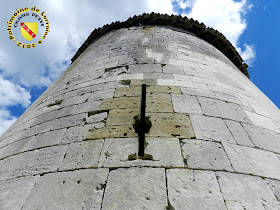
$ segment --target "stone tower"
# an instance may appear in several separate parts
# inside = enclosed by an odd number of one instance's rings
[[[120,210],[129,209],[174,209],[178,210],[187,209],[279,209],[280,189],[280,111],[249,79],[246,66],[234,48],[221,33],[196,21],[178,16],[161,15],[151,13],[131,18],[124,22],[117,22],[94,30],[72,59],[73,63],[32,105],[0,138],[0,209],[20,209],[24,210],[37,209],[115,209]]]

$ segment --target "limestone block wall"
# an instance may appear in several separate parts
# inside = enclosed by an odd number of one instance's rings
[[[179,209],[280,209],[280,111],[267,97],[218,50],[210,44],[188,32],[177,28],[158,26],[140,26],[121,29],[108,33],[90,45],[75,61],[32,105],[0,138],[0,209]],[[141,84],[147,84],[146,116],[150,118],[152,126],[146,137],[145,153],[153,155],[151,160],[131,159],[128,156],[138,152],[138,138],[133,127],[135,117],[139,115],[141,90]]]

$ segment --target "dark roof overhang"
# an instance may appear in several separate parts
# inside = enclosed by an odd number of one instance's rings
[[[104,25],[102,28],[98,28],[94,30],[83,44],[78,50],[74,56],[71,60],[73,62],[83,53],[90,44],[105,34],[111,31],[117,30],[123,28],[128,28],[134,26],[145,25],[149,25],[170,26],[183,29],[192,33],[216,47],[218,49],[232,61],[237,68],[249,78],[249,75],[247,69],[248,66],[243,60],[232,44],[227,40],[223,34],[212,28],[206,27],[204,23],[200,23],[192,19],[185,17],[174,15],[165,15],[154,13],[148,14],[144,13],[144,14],[137,16],[132,17],[127,20],[123,22],[119,22],[119,21]]]

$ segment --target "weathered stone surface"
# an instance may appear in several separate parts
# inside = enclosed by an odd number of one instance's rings
[[[101,103],[100,101],[88,101],[90,102],[81,103],[83,104],[76,105],[71,114],[73,115],[75,114],[86,113],[98,110],[99,107]]]
[[[28,144],[34,137],[28,137],[30,138],[25,138],[21,140],[15,142],[1,148],[0,149],[0,159],[16,154],[21,152],[25,151],[25,149]]]
[[[138,108],[131,108],[127,109],[114,109],[109,111],[109,114],[108,119],[106,123],[106,126],[117,125],[133,125],[135,122],[135,116],[139,116],[140,109]]]
[[[123,98],[119,98],[107,99],[103,100],[101,105],[99,109],[102,110],[120,109],[121,108],[136,108],[140,107],[140,97],[121,97]]]
[[[237,143],[237,144],[246,146],[255,147],[255,144],[252,142],[247,133],[239,122],[227,120],[224,120],[226,124],[230,131]]]
[[[6,210],[12,210],[12,209],[16,210],[20,210],[28,197],[36,182],[39,178],[39,176],[32,176],[28,177],[20,178],[6,181],[0,181],[0,189],[1,187],[0,196],[0,205],[1,209]]]
[[[108,113],[106,112],[102,112],[100,113],[94,114],[89,116],[88,118],[87,116],[86,122],[90,124],[91,123],[106,122],[107,116],[108,118]]]
[[[173,112],[173,109],[170,95],[169,94],[161,93],[147,93],[146,96],[146,112]]]
[[[134,74],[123,74],[118,76],[117,79],[118,80],[126,81],[131,80],[143,80],[144,78],[144,74],[142,73],[136,73]]]
[[[78,168],[85,168],[96,167],[98,166],[98,162],[104,142],[104,140],[94,140],[92,141],[88,141],[70,144],[65,156],[60,167],[59,168],[60,171],[77,169]]]
[[[156,137],[170,137],[189,138],[194,138],[194,133],[191,122],[188,115],[187,114],[171,113],[147,113],[146,117],[149,117],[152,123],[152,126],[147,136]]]
[[[179,87],[165,86],[151,86],[149,87],[148,85],[147,89],[147,93],[170,93],[181,94],[181,91]]]
[[[272,151],[278,153],[280,153],[280,134],[274,132],[263,128],[252,125],[242,123],[243,126],[246,131],[249,135],[251,139],[257,147],[267,150]]]
[[[221,170],[233,171],[228,158],[221,144],[209,141],[195,140],[189,139],[186,139],[182,140],[182,153],[188,168],[200,169]]]
[[[208,98],[202,97],[198,97],[198,99],[200,103],[204,114],[210,116],[221,117],[226,119],[230,119],[238,121],[243,122],[251,123],[251,121],[245,113],[240,107],[239,105],[232,103],[228,103],[224,101]]]
[[[274,124],[272,120],[268,118],[263,116],[249,111],[245,111],[249,118],[250,118],[254,125],[274,131],[279,133],[280,132],[278,127]]]
[[[173,74],[168,74],[164,73],[166,74],[160,73],[144,73],[144,79],[160,79],[158,78],[163,79],[173,79]]]
[[[54,124],[54,122],[49,122],[53,124],[51,124],[51,128],[49,129],[59,129],[71,127],[76,126],[84,125],[86,120],[86,118],[88,115],[88,113],[83,113],[85,114],[80,114],[74,115],[67,117],[61,118],[56,120]],[[48,128],[47,126],[45,131],[44,127],[43,125],[44,132],[46,132]]]
[[[157,79],[157,84],[161,86],[173,86],[177,87],[175,86],[182,87],[189,87],[194,88],[193,83],[190,81],[183,81],[172,79]]]
[[[26,146],[25,150],[30,150],[43,147],[54,145],[58,145],[61,141],[64,134],[66,130],[67,129],[60,129],[62,130],[57,130],[48,132],[46,133],[40,134],[31,139],[27,146]]]
[[[131,137],[136,137],[137,135],[132,125],[126,125],[124,126],[108,126],[103,128],[90,130],[86,137],[86,139],[91,140],[97,139],[112,138]]]
[[[218,99],[225,101],[231,102],[232,103],[241,104],[241,103],[238,98],[237,98],[234,96],[228,94],[218,93],[220,92],[215,92],[215,96],[216,95]]]
[[[61,144],[77,142],[84,140],[87,133],[87,131],[84,127],[80,126],[74,126],[76,127],[71,127],[67,129],[65,133],[60,142]]]
[[[227,154],[232,165],[236,172],[244,173],[248,174],[252,174],[269,178],[280,179],[280,161],[276,155],[275,153],[270,152],[258,149],[248,147],[244,146],[240,146],[231,144],[224,144],[224,147]]]
[[[163,71],[163,73],[174,74],[184,74],[183,68],[181,66],[169,65],[168,64],[162,67]]]
[[[270,179],[266,179],[266,180],[268,183],[272,191],[278,200],[279,202],[280,200],[280,181]]]
[[[113,97],[115,89],[106,89],[104,90],[96,91],[91,94],[88,99],[88,101],[95,101],[111,98]],[[94,104],[95,106],[95,103]]]
[[[24,205],[23,210],[36,209],[100,209],[102,201],[103,192],[106,184],[106,181],[109,170],[107,169],[88,169],[82,170],[68,172],[49,174],[43,176],[40,181],[35,187],[30,195]]]
[[[155,72],[156,74],[156,72],[161,73],[162,71],[161,65],[159,64],[142,64],[140,65],[129,65],[128,73],[151,73]]]
[[[200,106],[198,102],[196,97],[195,96],[183,95],[172,94],[172,101],[174,109],[175,112],[193,114],[203,114]]]
[[[115,76],[120,74],[127,73],[127,71],[126,67],[118,67],[120,68],[106,69],[105,68],[105,72],[103,77],[106,77]]]
[[[211,91],[191,88],[181,88],[182,93],[188,95],[201,96],[213,98],[216,98],[215,94]]]
[[[195,134],[196,138],[199,139],[212,140],[222,142],[236,143],[228,129],[222,119],[212,117],[208,117],[196,115],[191,115],[190,117]]]
[[[53,172],[57,170],[62,159],[67,149],[67,146],[57,146],[53,147],[50,147],[42,149],[30,151],[13,156],[7,158],[0,161],[0,180],[15,178],[21,176],[32,175],[39,174],[47,172]]]
[[[134,154],[138,154],[138,138],[129,138],[109,139],[105,139],[105,143],[103,147],[101,157],[100,155],[99,167],[121,167],[142,166],[165,167],[184,167],[183,159],[181,153],[180,145],[179,144],[179,140],[175,138],[152,138],[146,137],[146,141],[145,154],[152,155],[153,159],[151,160],[129,160],[128,156]]]
[[[216,172],[218,180],[220,184],[221,191],[225,200],[228,209],[277,209],[280,207],[274,195],[265,181],[259,177],[245,175],[241,174],[237,174],[222,172]]]
[[[130,97],[141,96],[141,86],[134,86],[130,87],[127,87],[117,88],[114,94],[115,99],[116,98],[123,97]]]
[[[223,198],[220,192],[219,186],[214,172],[210,171],[205,171],[182,169],[167,169],[167,177],[168,195],[171,206],[175,209],[226,209],[226,207],[224,203]]]
[[[90,93],[86,93],[88,94],[79,95],[74,97],[69,98],[65,98],[59,106],[60,107],[64,107],[73,105],[83,103],[87,100],[90,95]]]
[[[127,169],[121,168],[111,171],[109,174],[102,206],[102,208],[107,209],[121,209],[125,210],[134,209],[160,209],[164,210],[168,206],[167,201],[165,173],[164,169],[146,168],[131,168]]]
[[[187,67],[183,66],[184,74],[190,76],[197,76],[198,74],[196,70],[197,70],[197,68]]]
[[[133,86],[138,86],[143,84],[150,85],[156,85],[158,84],[157,79],[140,79],[142,80],[138,79],[133,79],[132,81],[131,79],[130,85]]]

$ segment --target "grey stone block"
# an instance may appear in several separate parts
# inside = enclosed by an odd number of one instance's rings
[[[34,137],[29,137],[21,140],[17,141],[5,146],[0,149],[0,159],[16,154],[21,152],[25,151],[25,149],[28,144]]]
[[[209,141],[195,140],[189,139],[186,139],[182,140],[182,152],[184,159],[185,157],[186,163],[188,168],[198,169],[202,169],[219,170],[233,171],[228,158],[221,144]]]
[[[243,122],[251,123],[251,121],[242,109],[241,109],[239,105],[218,100],[214,99],[207,98],[203,97],[198,97],[198,99],[200,103],[204,114],[210,116],[221,117],[226,119],[230,119],[238,121]]]
[[[197,69],[199,68],[195,68],[183,66],[183,70],[185,75],[190,76],[198,76]],[[175,74],[177,74],[176,72]]]
[[[133,80],[143,80],[144,78],[144,74],[142,73],[135,73],[133,74],[123,74],[118,76],[117,79],[118,80],[124,81]]]
[[[237,174],[222,172],[216,172],[218,180],[220,184],[221,191],[225,200],[228,209],[279,209],[279,204],[269,187],[265,181],[259,177],[245,175],[241,174]]]
[[[106,112],[102,112],[100,113],[96,113],[98,114],[90,115],[91,116],[87,117],[86,122],[90,124],[92,123],[105,122],[106,122],[107,116],[108,118],[108,113]]]
[[[87,100],[90,95],[91,94],[87,93],[86,94],[74,96],[74,97],[64,99],[60,105],[60,107],[64,107],[78,104],[83,103]]]
[[[1,187],[0,196],[0,203],[1,209],[6,210],[20,210],[31,192],[36,182],[39,178],[39,176],[29,176],[31,177],[26,177],[15,179],[4,181],[0,181],[0,189]]]
[[[57,170],[62,159],[67,149],[67,146],[53,146],[55,147],[50,147],[42,149],[30,151],[13,156],[7,158],[0,161],[0,180],[10,179],[22,176],[31,175],[41,174],[47,172],[53,172]]]
[[[171,206],[175,209],[222,209],[226,210],[227,209],[224,203],[214,171],[205,171],[182,169],[167,169],[167,177],[168,195]]]
[[[195,135],[197,139],[213,140],[216,141],[223,142],[236,143],[227,127],[226,126],[222,119],[211,117],[202,116],[196,115],[191,115],[190,117],[193,129],[194,129]]]
[[[173,74],[155,73],[144,73],[144,79],[173,79]]]
[[[237,143],[237,144],[246,146],[255,147],[255,144],[252,142],[247,133],[239,122],[227,120],[224,120],[226,124],[233,136]]]
[[[242,124],[243,126],[256,146],[260,148],[278,153],[280,153],[280,134],[276,133],[276,132],[261,128],[256,126],[243,123]]]
[[[250,111],[245,111],[245,112],[250,119],[253,123],[254,125],[274,131],[279,133],[280,131],[278,127],[274,124],[272,120],[268,118],[258,114],[254,113]]]
[[[101,103],[101,101],[88,101],[90,102],[86,102],[75,106],[75,107],[71,113],[73,115],[82,113],[86,113],[98,110],[99,107]]]
[[[120,68],[106,69],[105,70],[104,77],[109,77],[119,75],[125,73],[127,73],[127,71],[126,67],[118,67]]]
[[[146,141],[145,154],[150,154],[154,158],[151,160],[139,160],[141,159],[133,160],[129,160],[128,157],[129,155],[138,154],[138,138],[125,138],[109,139],[105,139],[105,143],[103,147],[101,157],[100,155],[99,167],[124,167],[141,166],[164,167],[184,167],[184,164],[178,139],[174,138],[154,138],[146,137]]]
[[[277,180],[267,179],[266,180],[268,183],[272,191],[278,200],[279,202],[280,200],[280,181]]]
[[[139,65],[129,65],[128,73],[154,73],[152,72],[162,73],[162,69],[160,64],[143,64]]]
[[[203,114],[200,106],[198,102],[196,97],[195,96],[183,95],[176,94],[172,94],[172,99],[173,107],[175,112],[193,114],[198,114],[202,115]]]
[[[218,99],[229,102],[238,104],[242,104],[241,103],[238,98],[237,98],[234,96],[227,94],[216,92],[215,91],[215,95],[216,95]]]
[[[104,142],[104,140],[95,140],[91,141],[87,141],[76,143],[74,143],[70,144],[68,149],[67,150],[66,155],[63,160],[61,165],[59,168],[60,171],[71,170],[79,168],[89,168],[96,167],[98,166],[98,162]]]
[[[131,168],[127,169],[122,168],[111,171],[109,174],[102,206],[102,208],[107,209],[121,209],[125,210],[136,209],[160,209],[164,210],[168,206],[167,201],[166,186],[165,173],[164,169],[146,168]]]
[[[88,115],[88,113],[84,113],[82,114],[78,114],[62,118],[56,120],[55,123],[53,123],[51,128],[55,129],[53,128],[59,129],[71,127],[76,126],[84,125],[86,120],[86,118]]]
[[[60,144],[65,144],[69,143],[78,142],[84,140],[86,135],[87,135],[87,130],[82,126],[75,126],[67,129],[63,137],[60,142]]]
[[[172,79],[157,79],[157,84],[161,86],[173,86],[178,87],[176,86],[181,87],[189,87],[194,88],[193,83],[190,81],[183,81]]]
[[[202,89],[203,90],[199,89],[187,88],[181,88],[182,93],[188,95],[200,96],[212,98],[216,98],[215,94],[211,91],[204,90]]]
[[[57,130],[48,132],[46,133],[40,134],[31,139],[28,144],[25,148],[25,151],[48,146],[54,145],[58,145],[62,138],[66,130],[67,129],[60,129],[62,130]]]
[[[190,61],[181,60],[177,59],[169,59],[169,64],[173,65],[182,66],[190,67],[195,68],[200,68],[198,64]]]
[[[184,74],[183,68],[180,66],[170,65],[168,64],[162,67],[163,71],[163,73],[172,74]]]
[[[248,147],[244,146],[240,146],[231,144],[223,144],[226,152],[232,165],[236,172],[244,173],[248,174],[252,174],[269,178],[280,179],[280,161],[276,155],[275,153],[270,152],[258,149]]]
[[[68,172],[48,174],[43,176],[40,181],[36,185],[32,192],[23,206],[23,210],[38,209],[96,209],[100,209],[101,207],[103,192],[106,184],[106,180],[108,175],[109,169],[87,169],[85,170],[81,170]]]
[[[114,93],[115,89],[104,89],[106,90],[95,91],[89,96],[88,101],[96,101],[105,99],[109,98],[113,98]],[[98,109],[98,103],[93,103],[93,106],[96,106]]]

